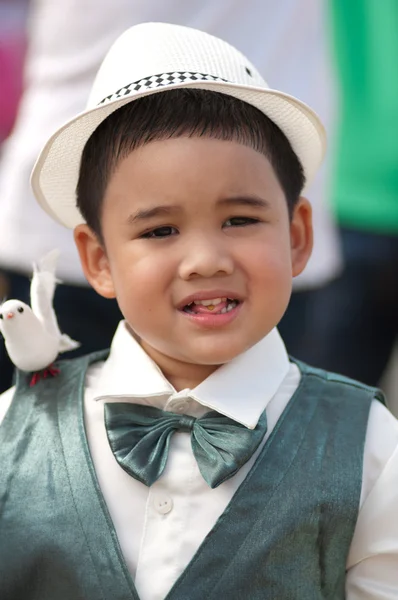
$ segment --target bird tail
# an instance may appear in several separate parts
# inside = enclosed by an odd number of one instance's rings
[[[59,351],[59,353],[61,353],[69,351],[76,349],[80,347],[80,343],[76,341],[71,338],[66,334],[62,334],[60,338]]]

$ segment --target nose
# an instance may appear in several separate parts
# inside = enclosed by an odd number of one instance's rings
[[[6,319],[11,319],[15,316],[13,312],[9,311],[11,312],[6,313]]]
[[[217,276],[223,276],[232,275],[234,268],[234,264],[232,256],[226,247],[220,242],[218,243],[208,237],[202,237],[201,239],[191,240],[189,247],[185,247],[184,258],[180,264],[180,277],[185,280],[197,277],[209,278]]]

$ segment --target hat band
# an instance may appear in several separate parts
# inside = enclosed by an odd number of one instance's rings
[[[226,79],[208,74],[193,72],[182,71],[178,72],[169,72],[150,76],[131,83],[121,88],[114,93],[106,97],[97,104],[99,105],[119,99],[129,95],[134,92],[137,92],[142,90],[151,89],[182,83],[186,83],[202,81],[215,81],[229,83],[231,83]]]

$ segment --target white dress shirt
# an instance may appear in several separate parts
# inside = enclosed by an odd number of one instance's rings
[[[289,362],[284,345],[276,329],[249,350],[217,370],[194,389],[177,392],[128,331],[123,321],[116,332],[109,357],[106,361],[92,365],[87,372],[85,399],[85,422],[89,446],[101,489],[113,521],[126,562],[142,600],[159,600],[165,597],[223,511],[246,476],[300,381],[300,373],[296,365]],[[265,408],[269,427],[261,446],[247,464],[233,477],[214,489],[210,488],[202,478],[193,455],[188,432],[176,433],[172,438],[166,469],[158,481],[149,488],[128,475],[116,462],[107,440],[103,414],[104,402],[121,401],[154,406],[165,410],[199,416],[213,409],[253,429]],[[346,596],[348,600],[397,600],[398,591],[398,423],[385,407],[374,399],[371,408],[365,446],[362,489],[359,515],[347,563]],[[13,399],[13,387],[0,397],[0,423]]]

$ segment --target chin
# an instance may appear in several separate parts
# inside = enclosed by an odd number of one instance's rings
[[[194,364],[220,366],[232,360],[236,357],[244,352],[245,348],[240,345],[236,348],[231,345],[227,347],[222,347],[218,348],[209,343],[207,348],[203,348],[203,351],[197,348],[191,353],[191,359],[188,361]]]

